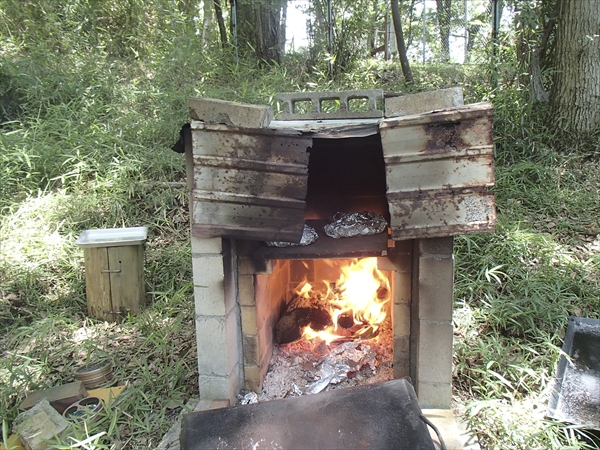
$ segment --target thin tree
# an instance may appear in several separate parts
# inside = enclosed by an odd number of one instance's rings
[[[441,49],[440,54],[440,60],[443,62],[449,62],[450,58],[450,44],[449,40],[450,36],[451,7],[452,5],[451,0],[436,0],[437,12],[437,17],[439,29]]]
[[[225,48],[228,42],[227,33],[224,20],[223,15],[221,0],[214,0],[214,5],[215,13],[218,25],[220,37],[222,48]]]
[[[393,21],[396,37],[399,57],[404,77],[407,83],[413,83],[413,78],[408,59],[406,45],[403,36],[401,18],[398,0],[391,0],[391,5]]]
[[[202,45],[205,46],[209,44],[212,41],[214,16],[214,7],[213,0],[204,0],[203,5],[203,21],[201,39]]]
[[[556,47],[555,74],[551,96],[551,115],[556,125],[572,131],[581,132],[587,132],[600,128],[600,0],[560,0],[556,40]]]

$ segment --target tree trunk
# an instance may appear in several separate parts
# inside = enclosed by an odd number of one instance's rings
[[[285,32],[285,26],[283,14],[283,9],[286,4],[286,0],[264,0],[258,1],[244,0],[238,2],[237,16],[239,43],[240,47],[245,46],[254,50],[255,56],[262,61],[268,63],[280,63],[284,50],[281,46],[285,40],[281,38],[281,34]]]
[[[436,0],[437,11],[437,15],[440,37],[440,58],[441,62],[450,62],[450,45],[449,41],[450,33],[451,7],[451,0]]]
[[[543,77],[540,65],[539,49],[535,49],[531,54],[530,71],[530,97],[534,102],[545,103],[549,103],[549,97],[545,89]]]
[[[560,0],[560,9],[557,28],[555,74],[551,99],[551,116],[556,125],[568,130],[579,132],[587,132],[597,129],[600,125],[600,66],[600,39],[598,35],[600,28],[600,0]]]
[[[228,41],[226,28],[224,21],[221,0],[214,0],[215,13],[218,24],[222,48],[225,48]]]
[[[204,0],[203,5],[203,24],[202,28],[201,41],[204,46],[208,45],[212,40],[213,31],[214,15],[213,11],[214,7],[213,0]]]
[[[282,8],[280,26],[281,28],[279,34],[279,40],[278,45],[280,50],[282,54],[285,52],[286,36],[287,11],[287,0],[283,4]]]
[[[401,20],[398,2],[398,0],[391,0],[391,5],[393,20],[397,43],[398,51],[402,69],[405,79],[407,83],[413,83],[413,78],[409,63],[407,56],[407,51],[403,37]]]

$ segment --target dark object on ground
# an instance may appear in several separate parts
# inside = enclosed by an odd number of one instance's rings
[[[43,399],[46,399],[52,407],[62,414],[69,405],[88,396],[88,393],[84,384],[80,381],[70,383],[56,386],[51,388],[31,393],[20,405],[20,409],[27,410],[33,407]]]
[[[564,352],[559,361],[553,392],[549,402],[547,415],[554,419],[584,426],[593,429],[600,430],[600,320],[577,317],[570,317],[562,350]]]
[[[339,389],[317,394],[187,414],[183,416],[180,439],[181,449],[190,450],[225,448],[274,448],[339,449],[405,449],[409,450],[434,449],[434,445],[426,426],[420,417],[421,412],[412,386],[406,378],[359,387]]]

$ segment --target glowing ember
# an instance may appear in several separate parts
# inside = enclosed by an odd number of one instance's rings
[[[341,274],[339,280],[334,283],[326,282],[326,292],[319,295],[327,301],[328,311],[332,319],[332,325],[328,326],[322,330],[315,330],[308,326],[303,329],[303,337],[308,340],[319,338],[328,343],[340,339],[373,339],[379,334],[379,326],[386,319],[385,304],[390,299],[391,293],[388,279],[377,267],[377,258],[366,258],[359,260],[354,260],[348,265],[341,268]],[[312,286],[308,283],[303,283],[297,290],[297,295],[307,298],[311,296]]]

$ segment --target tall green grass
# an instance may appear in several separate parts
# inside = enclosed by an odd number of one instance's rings
[[[197,395],[196,354],[186,191],[163,183],[185,180],[184,158],[168,150],[187,118],[187,98],[201,96],[272,105],[277,110],[276,93],[286,91],[351,89],[381,87],[387,91],[416,91],[462,85],[468,102],[488,100],[495,104],[496,192],[499,219],[497,233],[456,237],[454,386],[458,408],[485,448],[573,448],[586,446],[581,429],[543,419],[548,392],[569,314],[596,317],[600,314],[598,166],[598,136],[574,140],[544,126],[544,108],[529,105],[519,87],[507,82],[492,90],[485,67],[414,66],[416,85],[405,87],[399,68],[391,63],[365,61],[331,79],[324,68],[307,66],[307,55],[290,55],[282,67],[259,67],[256,62],[242,59],[236,64],[228,52],[199,48],[196,37],[182,34],[148,46],[133,46],[142,58],[119,46],[88,46],[84,52],[48,51],[47,47],[13,43],[0,54],[0,96],[6,100],[0,132],[0,274],[0,387],[0,415],[8,425],[18,413],[18,406],[28,392],[72,380],[72,369],[92,357],[109,356],[118,362],[115,379],[130,386],[114,408],[95,423],[76,426],[71,439],[56,444],[56,448],[84,448],[84,440],[95,441],[94,448],[154,448],[186,400]],[[148,225],[145,270],[148,305],[144,312],[118,325],[87,319],[82,251],[74,243],[84,229]],[[73,38],[73,45],[80,49],[83,41]]]
[[[599,443],[584,429],[544,419],[556,366],[569,315],[600,318],[599,200],[597,187],[600,175],[594,156],[599,147],[595,135],[582,138],[565,136],[544,126],[544,106],[533,108],[525,102],[523,93],[513,89],[500,90],[486,94],[495,107],[496,175],[495,189],[499,221],[496,234],[461,236],[456,239],[456,253],[454,382],[460,397],[469,399],[462,406],[470,428],[485,448],[598,448]]]

